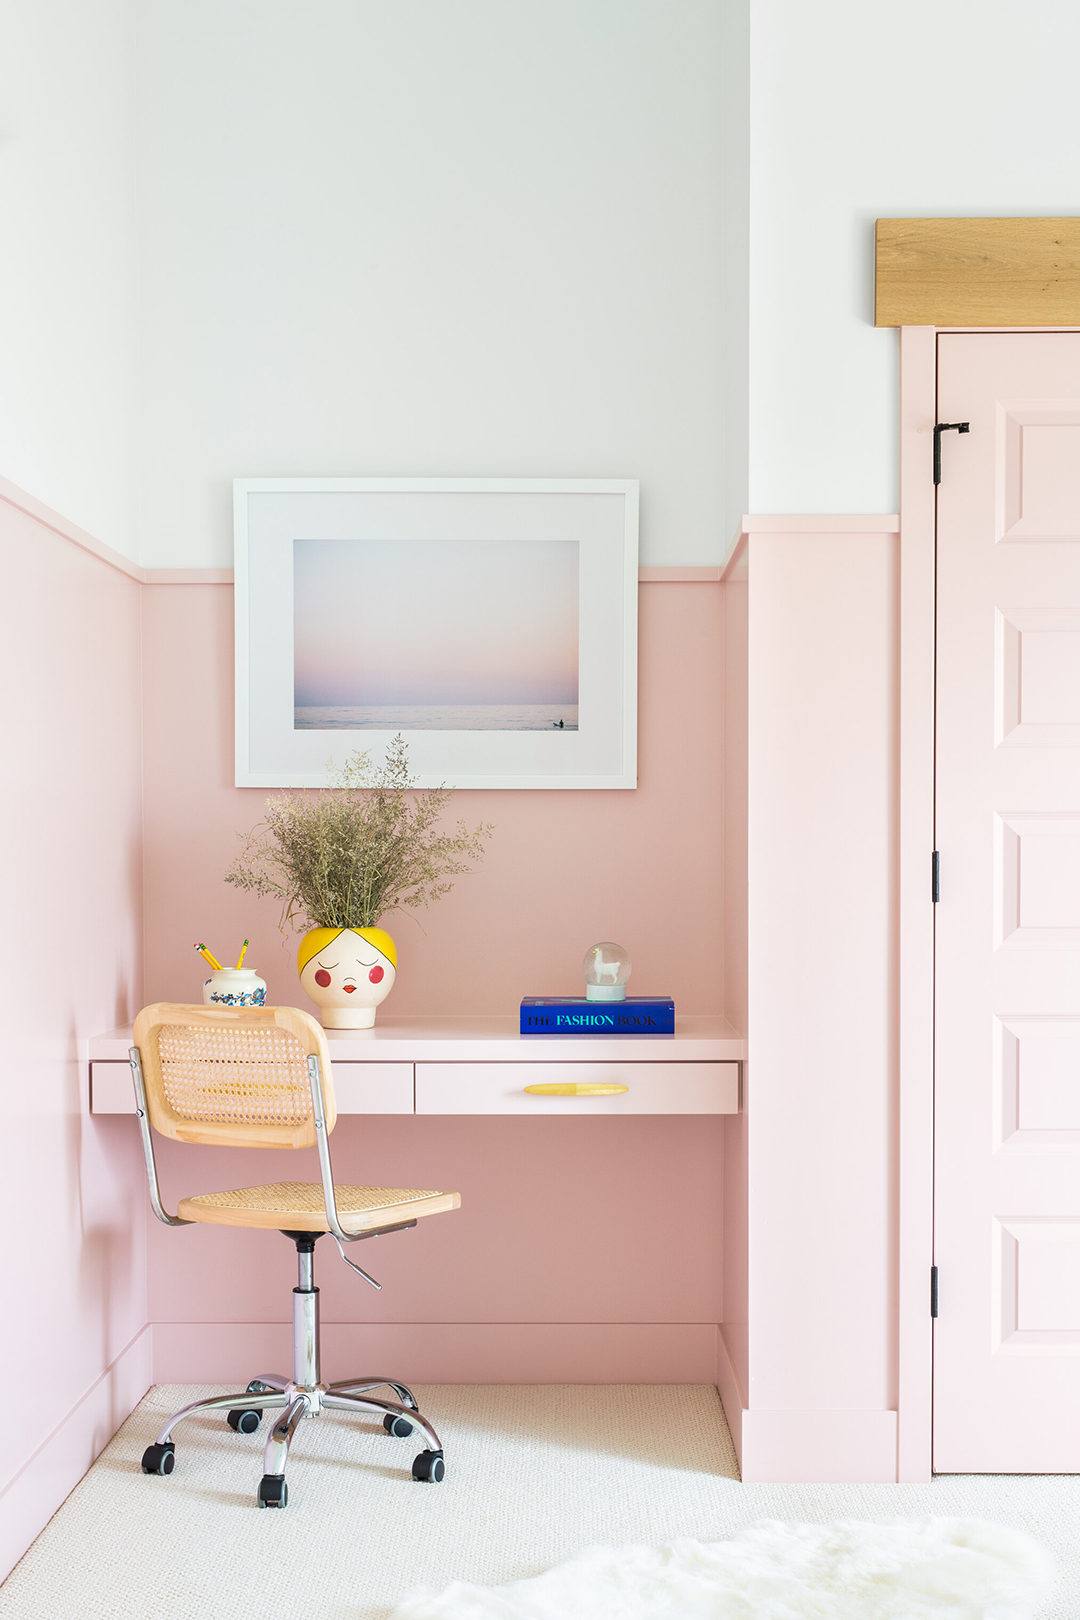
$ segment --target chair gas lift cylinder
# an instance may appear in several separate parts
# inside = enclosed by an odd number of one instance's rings
[[[299,1280],[293,1292],[293,1375],[258,1374],[242,1392],[195,1401],[174,1414],[142,1456],[143,1472],[168,1476],[175,1466],[176,1452],[172,1434],[178,1423],[196,1411],[222,1410],[236,1433],[254,1434],[266,1410],[277,1414],[264,1447],[264,1473],[256,1495],[259,1507],[286,1507],[285,1471],[290,1447],[301,1418],[329,1412],[380,1416],[387,1434],[403,1438],[418,1430],[427,1444],[411,1465],[413,1479],[438,1483],[446,1474],[442,1444],[404,1382],[371,1374],[325,1385],[320,1368],[319,1292],[314,1282],[314,1249],[319,1237],[332,1235],[345,1262],[376,1289],[381,1286],[345,1254],[343,1245],[413,1228],[420,1218],[459,1207],[459,1194],[411,1189],[335,1186],[329,1144],[336,1117],[331,1066],[323,1028],[299,1009],[266,1007],[232,1008],[160,1004],[145,1008],[136,1020],[130,1057],[151,1204],[157,1219],[174,1228],[197,1222],[278,1230],[296,1245]],[[322,1184],[288,1182],[182,1198],[175,1216],[163,1209],[150,1129],[182,1142],[236,1147],[317,1148]],[[377,1399],[370,1392],[386,1387],[395,1399]]]

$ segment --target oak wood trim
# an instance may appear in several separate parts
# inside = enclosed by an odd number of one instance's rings
[[[1080,324],[1080,217],[1016,218],[878,219],[876,227],[876,327],[924,326],[1069,326]]]

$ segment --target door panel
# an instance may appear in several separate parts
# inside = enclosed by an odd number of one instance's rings
[[[938,1471],[1080,1472],[1080,334],[943,335],[939,340],[939,421],[971,421],[970,435],[945,434],[938,504],[937,845],[941,853],[941,897],[936,909],[935,1252],[939,1273],[939,1316],[935,1325],[934,1466]]]

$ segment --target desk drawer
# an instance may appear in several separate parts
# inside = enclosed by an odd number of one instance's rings
[[[413,1065],[409,1063],[337,1062],[332,1065],[338,1114],[342,1115],[357,1114],[412,1114],[414,1110],[413,1095]],[[96,1114],[134,1114],[135,1108],[131,1071],[127,1061],[94,1061],[91,1065],[91,1113]]]
[[[127,1061],[93,1061],[90,1066],[91,1110],[92,1114],[135,1114],[135,1100],[131,1070]]]
[[[416,1068],[416,1114],[717,1114],[738,1112],[738,1062],[605,1062],[556,1062],[500,1063],[417,1063]],[[598,1085],[624,1085],[628,1090],[611,1095],[534,1095],[524,1088],[539,1085]]]
[[[338,1115],[387,1114],[412,1114],[414,1110],[414,1084],[413,1063],[390,1063],[334,1061],[332,1067]]]

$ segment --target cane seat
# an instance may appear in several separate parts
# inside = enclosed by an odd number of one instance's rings
[[[179,1202],[177,1213],[183,1219],[201,1223],[297,1231],[326,1231],[327,1220],[322,1186],[311,1183],[286,1182],[229,1190],[186,1197]],[[459,1193],[362,1186],[335,1185],[335,1197],[340,1226],[349,1233],[371,1230],[459,1208]]]

